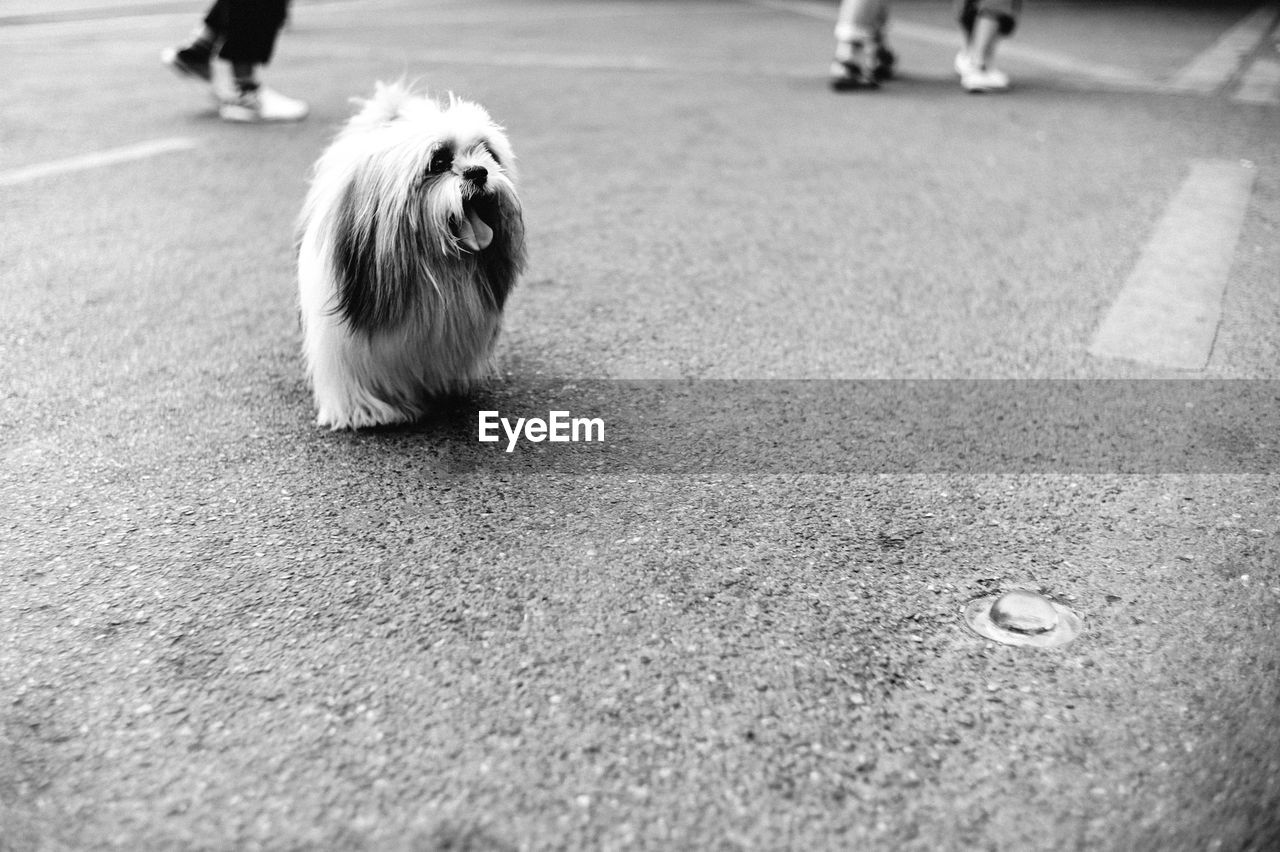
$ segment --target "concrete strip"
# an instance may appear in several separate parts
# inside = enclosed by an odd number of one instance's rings
[[[1193,161],[1191,171],[1163,215],[1116,300],[1097,331],[1088,352],[1095,357],[1124,359],[1155,366],[1202,371],[1208,363],[1221,314],[1221,304],[1255,177],[1253,166],[1233,161]]]
[[[1174,89],[1204,93],[1212,93],[1224,86],[1238,71],[1245,58],[1256,49],[1272,26],[1277,14],[1275,7],[1269,3],[1265,3],[1220,37],[1216,43],[1195,58],[1171,80],[1170,85]]]
[[[1231,99],[1242,103],[1261,104],[1280,104],[1280,61],[1267,58],[1259,58],[1252,63],[1243,76],[1236,92]]]
[[[0,172],[0,186],[12,186],[54,176],[112,165],[195,148],[198,144],[197,140],[181,137],[153,140],[128,146],[100,151],[78,156]]]

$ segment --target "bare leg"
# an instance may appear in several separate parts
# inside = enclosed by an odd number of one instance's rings
[[[999,24],[996,18],[986,15],[979,15],[975,21],[970,43],[967,45],[970,61],[980,68],[985,68],[992,62],[999,39]]]
[[[980,14],[972,22],[972,27],[966,30],[964,44],[956,60],[956,69],[960,76],[962,88],[970,92],[982,92],[1003,91],[1009,88],[1009,80],[1006,74],[995,68],[993,63],[996,47],[1001,37],[1000,20],[994,16]]]

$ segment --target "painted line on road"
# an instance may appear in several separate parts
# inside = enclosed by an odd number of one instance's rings
[[[54,176],[108,166],[196,148],[199,143],[193,139],[182,137],[173,137],[154,140],[117,148],[110,149],[0,172],[0,186],[12,186]]]
[[[615,54],[575,54],[529,51],[497,53],[485,51],[431,49],[425,52],[413,52],[391,56],[397,61],[410,61],[427,65],[457,65],[483,67],[533,68],[572,71],[600,71],[653,72],[696,75],[757,76],[811,79],[816,75],[812,66],[797,68],[775,65],[736,63],[706,63],[675,61],[655,56]],[[386,59],[389,55],[385,48],[374,45],[353,45],[337,41],[312,39],[310,44],[292,47],[289,54],[294,57],[360,59]]]
[[[75,22],[101,22],[115,19],[179,15],[190,18],[192,14],[189,1],[181,0],[155,0],[155,2],[109,3],[98,5],[85,5],[77,8],[48,10],[39,8],[38,4],[32,3],[26,9],[0,14],[0,27],[37,26]],[[369,5],[385,6],[385,0],[314,0],[301,8],[309,9],[334,6]]]
[[[1094,357],[1130,360],[1153,366],[1202,371],[1208,364],[1221,314],[1222,301],[1255,178],[1253,164],[1230,161],[1196,161],[1159,222],[1119,294],[1096,333],[1088,351]]]
[[[1173,78],[1170,84],[1175,89],[1209,94],[1217,91],[1227,84],[1238,72],[1244,61],[1263,41],[1276,19],[1277,11],[1270,3],[1265,3],[1221,36],[1216,43],[1196,57]]]
[[[743,7],[714,1],[697,3],[684,0],[614,0],[609,3],[594,7],[576,3],[543,3],[535,7],[516,6],[480,9],[461,4],[462,8],[444,8],[431,14],[431,25],[452,24],[511,23],[521,21],[610,19],[628,17],[652,18],[659,15],[686,17],[690,15],[736,15],[745,12]],[[403,8],[420,10],[420,4],[414,0],[397,4]]]
[[[437,26],[571,19],[580,20],[658,15],[717,15],[742,13],[743,8],[716,2],[693,4],[680,0],[654,2],[617,0],[603,8],[592,8],[577,4],[551,4],[532,8],[511,6],[492,9],[477,9],[462,3],[442,3],[429,6],[431,26]],[[172,20],[190,20],[190,13],[158,5],[144,10],[120,10],[112,14],[87,12],[41,13],[0,17],[0,43],[24,42],[56,35],[72,36],[159,25],[170,26]],[[294,7],[292,14],[296,23],[304,27],[307,21],[334,13],[350,17],[352,13],[366,7],[380,13],[392,10],[424,11],[422,2],[414,0],[390,3],[386,0],[317,0],[311,3]]]
[[[70,22],[97,21],[128,17],[134,17],[171,14],[189,14],[189,10],[180,3],[170,2],[157,2],[120,5],[108,5],[75,9],[30,11],[11,14],[0,14],[0,27],[30,26]]]
[[[1253,62],[1242,77],[1238,88],[1232,98],[1236,102],[1256,104],[1280,104],[1280,61],[1268,58],[1259,58]]]

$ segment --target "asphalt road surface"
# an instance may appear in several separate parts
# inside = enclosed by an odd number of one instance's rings
[[[206,91],[163,70],[156,58],[195,27],[201,3],[5,0],[0,20],[0,850],[177,849],[506,850],[510,849],[1261,850],[1280,848],[1280,465],[1275,444],[1280,352],[1280,8],[1269,2],[1033,2],[999,58],[1015,85],[1006,95],[966,96],[951,71],[957,42],[948,2],[897,2],[891,36],[903,73],[876,93],[834,94],[827,86],[833,3],[593,0],[297,2],[266,81],[313,106],[300,125],[221,124]],[[418,425],[350,434],[317,430],[298,355],[293,229],[313,161],[373,81],[403,76],[483,102],[507,129],[519,156],[531,265],[509,305],[496,379]],[[1081,615],[1082,635],[1058,649],[1013,648],[975,636],[960,617],[969,600],[1014,589],[1035,590]],[[607,426],[603,446],[480,444],[477,410],[533,416],[564,400]],[[1123,417],[1099,398],[1151,404]]]

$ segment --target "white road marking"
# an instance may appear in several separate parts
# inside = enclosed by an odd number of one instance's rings
[[[1265,3],[1220,37],[1216,43],[1196,57],[1173,78],[1170,84],[1174,89],[1204,93],[1216,92],[1236,74],[1247,56],[1252,53],[1267,35],[1277,14],[1275,7],[1269,3]]]
[[[560,20],[568,19],[583,20],[629,17],[642,17],[651,18],[657,15],[669,15],[683,17],[690,15],[737,15],[746,11],[743,7],[715,2],[692,3],[686,0],[614,0],[612,2],[594,7],[576,3],[556,3],[534,6],[512,5],[486,9],[462,4],[447,5],[431,15],[431,24],[479,24],[491,22],[506,23],[517,21]],[[406,0],[396,5],[405,8],[420,8],[420,0]],[[315,8],[310,5],[301,8]]]
[[[158,139],[123,147],[115,148],[0,172],[0,186],[12,186],[48,177],[107,166],[195,148],[198,144],[197,140],[181,137]]]
[[[1161,218],[1117,298],[1096,333],[1088,352],[1095,357],[1126,359],[1150,365],[1198,371],[1207,367],[1221,314],[1221,304],[1255,177],[1253,165],[1232,161],[1194,161],[1189,174]]]
[[[335,40],[322,40],[314,38],[309,43],[291,48],[290,56],[308,58],[385,59],[389,56],[397,61],[426,65],[456,65],[486,67],[535,68],[577,71],[619,71],[671,73],[689,75],[755,76],[812,79],[815,75],[814,66],[792,67],[772,64],[674,61],[655,56],[616,54],[573,54],[531,51],[503,52],[444,49],[431,49],[421,53],[389,54],[384,48],[374,45],[354,45]]]
[[[1237,102],[1257,104],[1280,104],[1280,61],[1268,58],[1258,58],[1251,64],[1242,77],[1240,85],[1232,99]]]
[[[741,13],[745,8],[714,2],[694,5],[682,0],[651,2],[641,0],[619,1],[595,8],[573,3],[533,7],[512,5],[481,9],[454,2],[425,4],[431,11],[432,26],[461,24],[470,25],[498,22],[557,20],[571,18],[580,20],[663,14],[685,16],[693,14],[718,15]],[[58,15],[35,14],[30,20],[7,20],[0,15],[0,44],[37,42],[42,43],[55,36],[100,35],[105,32],[171,30],[177,22],[189,26],[192,19],[190,12],[154,12],[83,18]],[[358,10],[369,7],[378,12],[394,9],[423,10],[424,3],[419,0],[401,0],[393,3],[386,0],[321,0],[296,7],[292,13],[298,24],[305,27],[307,21],[327,17],[330,13],[349,18]]]

